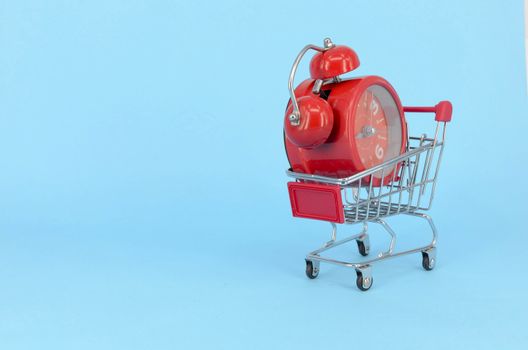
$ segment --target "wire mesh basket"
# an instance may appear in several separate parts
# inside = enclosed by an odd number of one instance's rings
[[[360,290],[367,290],[372,286],[371,265],[375,262],[388,258],[418,252],[422,252],[422,266],[427,270],[432,270],[436,262],[436,250],[437,230],[431,218],[422,212],[430,210],[433,200],[446,136],[446,124],[451,118],[451,109],[448,116],[437,112],[444,109],[441,103],[434,107],[404,107],[404,112],[436,112],[436,128],[433,138],[425,135],[408,137],[406,151],[401,155],[352,176],[344,178],[336,178],[295,172],[289,169],[286,174],[297,181],[288,184],[293,216],[328,221],[332,224],[331,240],[325,243],[323,247],[308,254],[306,258],[306,273],[309,278],[317,277],[321,261],[354,268],[357,274],[356,284]],[[413,249],[395,252],[396,234],[384,219],[399,214],[405,214],[424,219],[428,222],[432,232],[432,241],[427,245]],[[375,258],[359,262],[348,262],[321,256],[322,252],[352,240],[356,241],[361,255],[368,256],[370,249],[368,231],[368,223],[380,224],[392,237],[387,250],[379,253]],[[361,233],[337,241],[337,224],[350,224],[363,223]]]

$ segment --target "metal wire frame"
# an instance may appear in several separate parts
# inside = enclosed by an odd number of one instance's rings
[[[404,154],[355,175],[345,178],[334,178],[316,175],[298,173],[288,170],[287,175],[294,178],[298,181],[314,182],[340,186],[343,198],[343,208],[345,216],[345,224],[364,223],[360,233],[337,241],[337,227],[333,222],[331,239],[320,248],[308,253],[306,257],[307,264],[312,264],[312,272],[317,276],[319,269],[319,262],[325,262],[353,268],[358,275],[358,287],[363,290],[369,289],[372,283],[371,264],[378,261],[407,254],[422,252],[423,258],[427,258],[427,269],[432,269],[436,259],[436,243],[438,233],[431,217],[421,212],[429,210],[432,204],[444,147],[446,128],[446,122],[437,122],[434,137],[430,138],[424,134],[420,136],[408,138],[407,150]],[[379,253],[375,258],[359,262],[348,262],[321,256],[320,254],[330,249],[353,240],[364,243],[369,251],[368,223],[380,224],[390,235],[391,239],[387,250]],[[404,251],[394,252],[396,241],[396,234],[383,218],[399,214],[405,214],[426,220],[432,232],[432,237],[429,244]],[[375,187],[374,183],[376,178],[385,185]]]
[[[397,157],[352,176],[345,178],[335,178],[316,175],[298,173],[288,170],[287,175],[294,178],[298,181],[308,181],[341,186],[342,191],[345,217],[345,223],[350,224],[367,221],[372,221],[397,214],[430,210],[432,203],[444,146],[445,128],[445,123],[438,123],[434,138],[429,138],[424,134],[418,137],[409,137],[408,141],[407,152]],[[379,186],[374,186],[375,181],[382,182],[387,185]],[[442,140],[438,140],[439,128],[442,128]]]

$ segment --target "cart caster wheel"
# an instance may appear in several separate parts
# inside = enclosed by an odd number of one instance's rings
[[[359,253],[363,256],[367,256],[369,253],[369,249],[366,247],[364,242],[358,240],[357,242],[356,240],[358,247]]]
[[[436,262],[436,252],[435,248],[433,248],[425,252],[424,250],[422,253],[422,266],[426,271],[430,271],[434,269]]]
[[[359,252],[362,256],[366,256],[369,254],[370,248],[370,244],[368,235],[365,234],[360,237],[361,238],[356,239],[356,241],[358,248]]]
[[[356,270],[357,277],[356,280],[356,284],[358,288],[362,291],[366,291],[370,289],[373,283],[373,278],[371,274],[370,273],[370,268],[367,269],[369,270],[363,270],[365,271],[360,270]]]
[[[313,261],[307,260],[306,261],[306,270],[305,270],[307,277],[311,279],[315,279],[318,276],[319,272],[319,263],[318,261],[314,263]]]

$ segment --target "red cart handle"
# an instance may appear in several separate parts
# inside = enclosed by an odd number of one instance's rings
[[[439,122],[450,122],[452,118],[452,104],[448,101],[440,101],[436,106],[432,107],[403,107],[404,112],[414,112],[425,113],[429,112],[431,113],[435,113],[435,120]]]

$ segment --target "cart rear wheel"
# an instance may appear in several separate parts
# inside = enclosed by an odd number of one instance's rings
[[[369,254],[369,250],[366,246],[364,242],[365,241],[356,240],[359,252],[362,256],[367,256]]]
[[[370,289],[373,283],[373,278],[372,276],[368,277],[364,277],[362,273],[360,271],[356,271],[357,275],[356,282],[357,287],[362,291],[366,291]]]
[[[318,275],[319,274],[319,270],[318,263],[315,267],[312,261],[308,260],[306,260],[306,273],[307,277],[311,279],[315,279]]]
[[[436,262],[434,257],[428,256],[430,255],[426,252],[422,252],[422,266],[426,271],[430,271],[434,269],[435,265]]]

